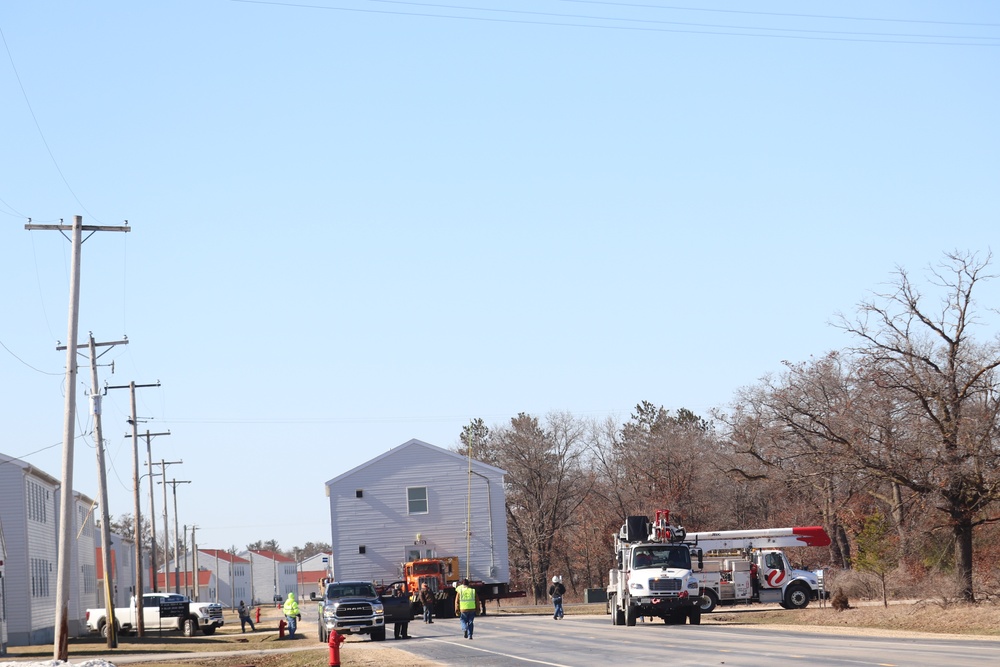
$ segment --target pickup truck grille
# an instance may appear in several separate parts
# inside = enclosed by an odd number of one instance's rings
[[[207,609],[208,615],[209,618],[214,621],[216,620],[221,621],[223,620],[223,613],[221,605],[217,607],[213,605]]]
[[[373,616],[373,609],[371,604],[367,603],[354,603],[350,604],[342,604],[337,607],[336,616],[339,618],[368,617]]]
[[[681,588],[682,580],[678,578],[669,578],[665,579],[649,579],[649,588],[651,592],[680,592]]]

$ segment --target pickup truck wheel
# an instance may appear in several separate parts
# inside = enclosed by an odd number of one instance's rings
[[[100,625],[99,631],[102,637],[107,640],[110,628],[106,621]],[[115,625],[116,632],[116,636],[121,634],[120,627],[117,621]]]
[[[386,637],[386,631],[384,627],[373,630],[370,636],[372,641],[384,641]]]
[[[184,637],[194,637],[197,625],[194,619],[190,618],[186,618],[183,622],[182,629]]]
[[[202,633],[205,635],[212,635],[214,634],[216,630],[216,626],[206,626],[202,628]]]
[[[718,597],[714,590],[706,589],[701,597],[700,609],[701,613],[709,613],[713,611],[718,604]]]

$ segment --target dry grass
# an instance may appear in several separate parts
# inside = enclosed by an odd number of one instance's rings
[[[814,603],[804,610],[763,609],[759,611],[752,607],[719,608],[715,613],[704,617],[708,622],[747,625],[785,625],[807,630],[830,628],[873,630],[892,632],[915,632],[969,636],[974,635],[1000,638],[1000,605],[985,603],[973,605],[940,600],[892,603],[887,608],[880,603],[851,604],[851,609],[836,611],[829,605],[821,607]]]

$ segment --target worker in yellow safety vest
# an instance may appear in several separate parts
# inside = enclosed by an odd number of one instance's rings
[[[460,584],[456,587],[455,608],[456,614],[460,615],[461,624],[465,638],[469,639],[473,639],[474,621],[479,604],[478,594],[474,588],[470,587],[468,579],[463,579]]]
[[[289,592],[286,600],[283,605],[283,613],[287,619],[288,631],[288,639],[292,639],[295,633],[297,625],[296,621],[300,618],[300,613],[298,605],[296,601],[294,593]]]

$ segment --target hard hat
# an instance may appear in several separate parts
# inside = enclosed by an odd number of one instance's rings
[[[559,577],[557,576],[553,576],[552,578],[552,582],[554,583],[558,583],[559,579]]]

